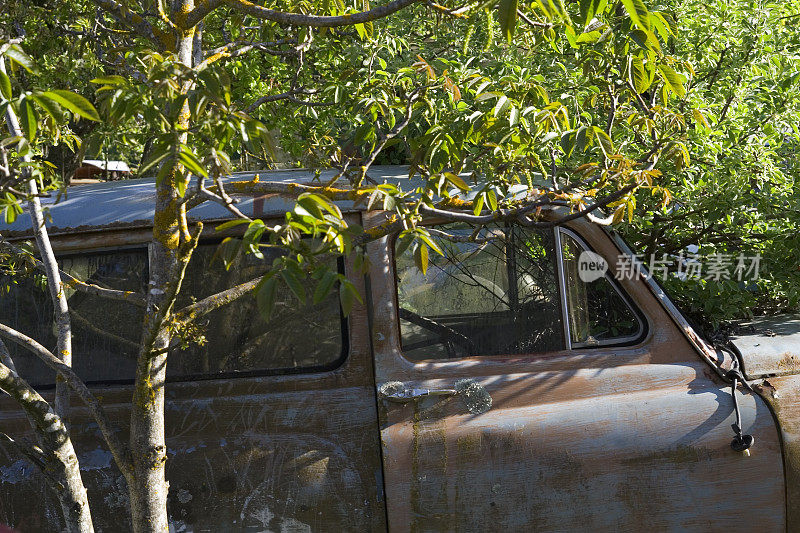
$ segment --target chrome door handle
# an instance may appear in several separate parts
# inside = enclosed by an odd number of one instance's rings
[[[387,382],[382,384],[378,387],[378,394],[381,399],[399,403],[408,403],[423,398],[434,396],[459,396],[464,402],[469,412],[479,414],[488,411],[492,404],[492,398],[482,385],[472,379],[461,379],[454,384],[454,388],[431,389],[412,387],[398,381]]]
[[[407,403],[423,397],[432,396],[452,396],[459,392],[455,389],[429,389],[408,387],[400,382],[388,382],[381,385],[378,390],[380,397],[387,400],[400,403]]]

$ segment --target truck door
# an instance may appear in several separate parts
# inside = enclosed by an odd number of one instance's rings
[[[587,223],[577,223],[572,232],[497,226],[479,230],[464,224],[436,226],[434,236],[446,254],[432,257],[425,273],[415,265],[413,247],[397,253],[390,238],[372,244],[373,336],[389,531],[451,531],[702,530],[785,529],[785,495],[780,445],[773,417],[761,398],[739,393],[745,431],[756,437],[751,457],[731,449],[734,415],[730,389],[697,353],[642,280],[614,279],[619,251],[605,233]],[[608,274],[580,276],[576,260],[590,247],[612,268]]]
[[[286,288],[280,288],[270,322],[259,318],[252,297],[208,314],[200,324],[207,341],[177,347],[169,355],[166,414],[170,531],[385,531],[385,518],[372,359],[369,344],[366,307],[357,303],[347,318],[342,315],[336,290],[316,306],[309,297],[302,306]],[[129,408],[142,314],[140,308],[68,290],[73,319],[75,368],[103,403],[111,419],[122,427],[130,417]],[[69,421],[97,531],[130,531],[127,487],[104,445],[95,422],[75,397]],[[0,522],[26,532],[63,530],[59,504],[38,470],[9,445],[0,445]],[[215,260],[216,241],[198,245],[185,276],[181,306],[261,276],[278,252],[267,251],[263,260],[250,256],[241,256],[229,270]],[[147,283],[147,248],[135,247],[61,256],[61,267],[82,279],[120,290],[143,290]],[[55,343],[49,296],[31,281],[22,281],[0,299],[0,320],[51,346]],[[8,345],[19,372],[37,386],[47,387],[56,377],[24,350]],[[15,402],[0,395],[0,431],[16,437],[31,432],[28,422]],[[364,294],[363,275],[347,261],[338,266]]]

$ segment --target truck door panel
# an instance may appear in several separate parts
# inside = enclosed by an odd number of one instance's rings
[[[279,332],[283,349],[281,362],[270,361],[273,346],[260,329],[243,344],[236,340],[243,335],[241,311],[225,310],[224,316],[208,318],[206,347],[194,347],[170,360],[172,380],[166,384],[167,478],[170,485],[168,510],[174,531],[260,531],[385,530],[385,515],[373,373],[365,308],[357,303],[345,323],[330,358],[323,351],[325,368],[314,368],[306,353],[323,340],[307,328],[299,332],[306,337],[292,343],[292,323],[287,321]],[[129,531],[126,485],[101,439],[96,425],[76,397],[70,418],[73,440],[80,462],[97,531]],[[0,447],[0,520],[25,532],[62,530],[60,507],[35,468],[5,444]],[[124,384],[126,365],[115,365],[120,385],[96,384],[91,387],[117,425],[124,428],[130,416],[131,385]],[[0,399],[0,430],[14,436],[31,432],[18,407],[8,399]],[[276,372],[257,370],[260,364],[284,365],[283,361],[297,361],[297,368]],[[112,381],[115,364],[103,364],[94,369]],[[96,314],[114,320],[108,304],[98,300]],[[187,291],[219,280],[186,279]],[[337,304],[332,327],[341,329]],[[99,357],[108,348],[98,344],[92,357]],[[262,328],[253,308],[252,327]],[[77,369],[82,372],[92,369],[82,360]],[[94,271],[112,262],[96,261]],[[357,277],[353,281],[363,293],[363,281]],[[76,350],[75,359],[88,356],[86,352]],[[293,301],[286,300],[286,313],[291,311]],[[276,306],[276,314],[282,313],[282,299]],[[121,357],[118,351],[108,357]]]
[[[380,400],[379,411],[390,531],[469,531],[530,530],[534,531],[655,530],[741,531],[756,525],[767,532],[785,530],[785,494],[780,442],[773,417],[763,401],[750,393],[740,397],[745,431],[754,435],[757,443],[750,458],[730,448],[734,415],[729,386],[701,359],[641,281],[620,280],[621,289],[647,320],[647,335],[633,345],[590,347],[481,357],[433,348],[427,361],[416,346],[412,358],[402,352],[396,286],[378,275],[396,267],[389,239],[373,245],[372,295],[374,304],[373,331],[377,383],[399,382],[409,389],[444,391],[461,379],[473,379],[487,389],[493,400],[488,412],[470,413],[458,396],[427,396],[405,403]],[[615,264],[616,249],[602,232],[578,226],[610,266]],[[442,299],[447,293],[436,286],[427,289]],[[451,304],[458,310],[468,299]]]

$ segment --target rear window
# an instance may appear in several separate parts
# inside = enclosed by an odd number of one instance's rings
[[[278,373],[317,370],[334,366],[344,355],[345,326],[335,290],[321,304],[301,306],[287,288],[280,287],[270,322],[262,320],[253,297],[247,296],[202,318],[195,335],[203,338],[202,342],[171,348],[166,372],[169,378],[183,379],[221,377],[232,374],[257,372]],[[124,382],[133,380],[137,352],[144,316],[141,308],[66,288],[73,328],[73,365],[78,375],[88,382]],[[268,253],[262,261],[250,255],[241,257],[227,272],[219,260],[213,259],[217,244],[202,244],[197,249],[186,273],[177,308],[252,279],[266,272],[277,252]],[[148,279],[148,260],[146,248],[69,256],[58,259],[62,268],[79,279],[113,289],[145,292]],[[56,342],[52,305],[42,278],[16,279],[9,293],[0,297],[0,321],[32,337],[49,349],[54,350]],[[54,373],[26,350],[6,342],[20,374],[35,385],[54,384]],[[337,269],[336,260],[332,258],[331,268]]]

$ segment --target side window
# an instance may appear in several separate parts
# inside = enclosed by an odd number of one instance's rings
[[[259,316],[254,298],[247,296],[202,318],[199,330],[192,333],[204,337],[201,344],[193,343],[183,348],[178,344],[171,349],[167,367],[168,377],[211,377],[215,375],[251,371],[297,371],[333,366],[343,355],[345,330],[336,290],[318,305],[300,306],[289,290],[279,290],[271,320],[267,322]],[[66,288],[73,326],[73,365],[78,375],[89,382],[131,381],[133,377],[144,315],[141,308]],[[241,257],[227,272],[218,260],[212,260],[217,244],[203,244],[198,247],[186,272],[177,308],[250,280],[264,273],[275,257],[266,252],[263,261],[250,256]],[[148,260],[146,249],[85,254],[59,258],[62,269],[80,279],[109,288],[145,292],[148,278]],[[11,285],[11,291],[0,298],[0,321],[36,339],[49,349],[55,349],[56,329],[53,323],[53,310],[47,290],[40,278],[21,278]],[[6,342],[19,373],[35,385],[54,384],[54,373],[29,352]]]
[[[271,320],[267,322],[259,314],[255,299],[250,295],[243,297],[234,304],[215,310],[204,317],[201,324],[206,343],[201,345],[193,344],[185,349],[176,348],[169,355],[167,376],[179,376],[269,370],[293,371],[330,367],[343,357],[345,328],[337,291],[333,289],[320,304],[313,304],[310,296],[303,307],[284,284],[279,284]],[[279,252],[275,250],[263,250],[264,258],[260,260],[251,255],[240,255],[227,272],[219,259],[213,258],[218,245],[200,245],[195,252],[187,270],[178,307],[188,304],[191,298],[198,300],[256,278],[266,272]],[[337,269],[336,259],[330,259],[329,268]]]
[[[620,290],[607,273],[587,268],[586,265],[592,261],[594,255],[569,230],[559,229],[563,261],[566,295],[566,299],[571,345],[575,348],[634,342],[644,334],[644,323]]]
[[[77,374],[88,381],[130,380],[134,374],[140,334],[144,316],[141,308],[87,294],[65,286],[66,297],[69,303],[73,336],[73,367]],[[43,276],[32,277],[16,278],[9,293],[0,297],[0,321],[35,339],[51,351],[55,351],[57,330],[53,320],[53,308]],[[89,253],[58,258],[61,268],[77,278],[103,287],[121,290],[145,292],[148,268],[147,254],[145,249],[102,253]],[[35,356],[17,345],[5,341],[19,373],[34,385],[54,384],[55,374]]]
[[[450,224],[436,227],[434,238],[444,253],[444,257],[432,252],[427,272],[423,274],[415,265],[413,248],[408,248],[395,256],[402,349],[407,358],[418,361],[436,359],[535,353],[563,349],[562,326],[555,269],[553,236],[551,231],[535,231],[517,227],[490,226],[481,229],[464,224]]]

